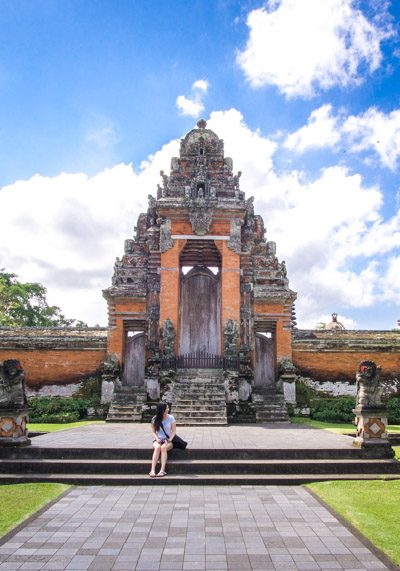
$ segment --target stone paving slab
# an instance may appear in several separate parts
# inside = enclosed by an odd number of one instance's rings
[[[188,442],[189,448],[196,449],[330,449],[353,448],[353,438],[327,431],[289,423],[276,423],[272,424],[242,425],[230,425],[222,427],[204,426],[186,426],[178,427],[178,433]],[[107,424],[94,424],[47,434],[32,438],[32,446],[62,448],[128,448],[137,449],[150,448],[153,442],[149,424],[121,423],[109,423]]]
[[[0,545],[0,570],[137,571],[279,571],[345,570],[350,571],[382,571],[390,569],[381,561],[304,488],[295,486],[231,486],[227,487],[207,486],[158,486],[122,487],[76,487],[20,529]]]

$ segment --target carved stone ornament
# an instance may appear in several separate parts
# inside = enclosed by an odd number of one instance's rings
[[[162,330],[162,351],[164,356],[170,356],[174,354],[174,340],[176,335],[174,326],[171,320],[168,317],[164,322]]]
[[[0,409],[18,409],[23,408],[27,405],[27,401],[25,391],[24,372],[19,361],[13,359],[9,359],[4,361],[2,366],[0,366]]]
[[[384,406],[382,402],[383,386],[380,384],[379,377],[380,370],[373,361],[369,361],[365,360],[360,363],[356,377],[357,396],[356,397],[356,409],[359,410],[375,408],[381,409]]]
[[[197,235],[205,235],[208,233],[212,220],[213,213],[212,209],[208,209],[203,207],[196,207],[189,210],[189,216],[192,227],[193,232]]]
[[[19,361],[14,359],[7,359],[0,367],[0,447],[15,446],[25,446],[30,444],[30,440],[28,437],[28,409],[25,391],[24,372]]]
[[[241,226],[242,224],[240,219],[231,219],[230,226],[230,238],[227,245],[233,251],[237,253],[241,253]]]
[[[166,219],[161,222],[160,228],[160,252],[165,252],[172,248],[175,243],[171,237],[171,219]]]
[[[238,326],[236,321],[232,319],[228,319],[225,323],[224,332],[224,352],[225,356],[235,356],[237,353],[237,342],[239,331]]]

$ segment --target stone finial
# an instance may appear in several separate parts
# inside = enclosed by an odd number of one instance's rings
[[[197,127],[200,129],[205,129],[207,125],[207,123],[204,119],[200,119],[197,123]]]

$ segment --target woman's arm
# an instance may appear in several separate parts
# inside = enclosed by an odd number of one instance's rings
[[[168,440],[170,442],[172,442],[173,439],[176,434],[176,422],[173,422],[171,426],[171,434]]]
[[[155,440],[160,444],[161,442],[158,436],[157,436],[155,427],[154,423],[151,423],[151,431],[153,435],[154,440]]]

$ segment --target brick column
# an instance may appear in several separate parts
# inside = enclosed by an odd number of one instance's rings
[[[167,318],[171,320],[174,326],[176,334],[175,340],[177,344],[179,337],[179,315],[180,293],[180,273],[179,260],[180,254],[186,243],[186,240],[176,240],[173,247],[167,251],[161,254],[160,281],[160,327],[162,327],[164,322]],[[175,343],[175,352],[179,350]]]
[[[240,328],[240,304],[241,300],[240,285],[240,255],[228,248],[228,241],[216,241],[216,245],[220,251],[222,259],[221,276],[221,339],[223,348],[223,332],[225,324],[228,319],[233,319]]]

